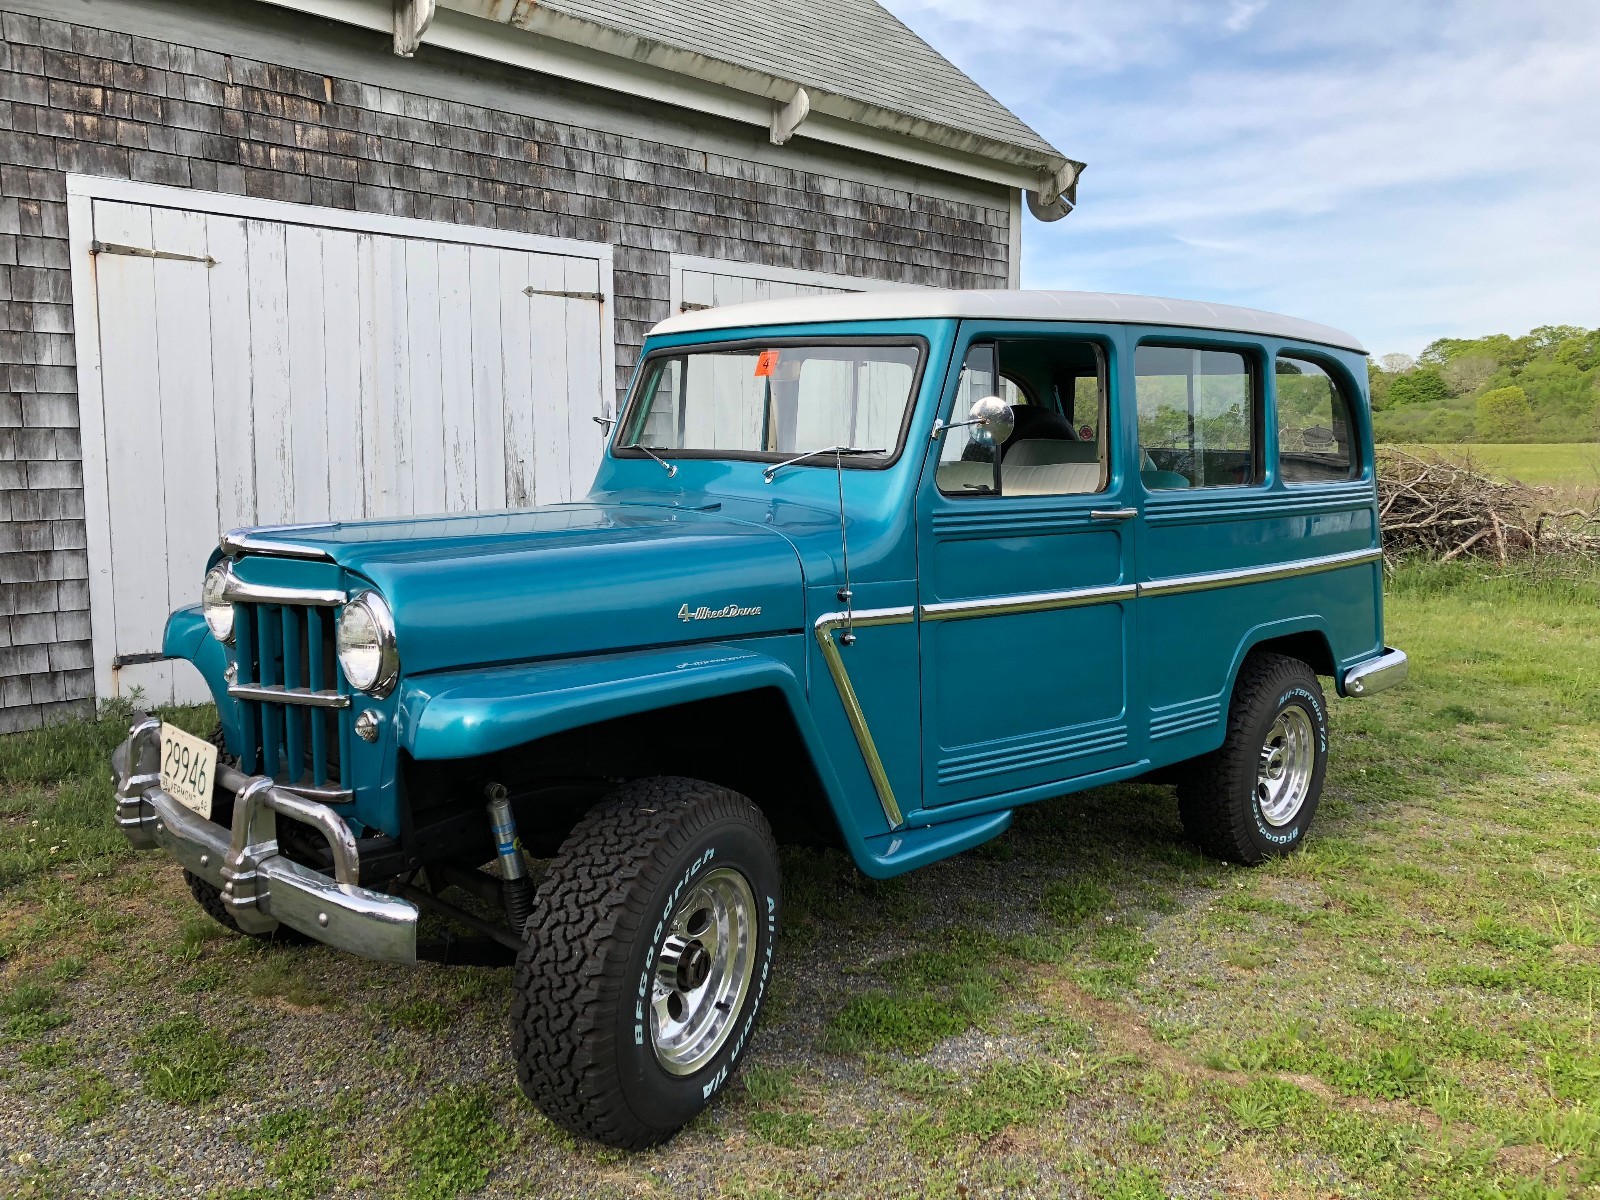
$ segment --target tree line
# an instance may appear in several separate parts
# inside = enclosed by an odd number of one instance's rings
[[[1368,362],[1376,441],[1393,443],[1518,442],[1586,442],[1600,437],[1600,329],[1588,330],[1571,325],[1540,326],[1520,338],[1500,333],[1473,339],[1441,338],[1428,345],[1417,358],[1393,353]]]

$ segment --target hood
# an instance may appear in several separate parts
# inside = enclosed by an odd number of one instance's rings
[[[405,673],[799,630],[804,624],[803,576],[794,546],[774,529],[721,516],[714,505],[703,509],[625,504],[574,503],[512,512],[369,521],[248,531],[232,538],[242,551],[332,560],[347,572],[370,581],[393,609]]]

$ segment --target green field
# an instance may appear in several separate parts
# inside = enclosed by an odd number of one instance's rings
[[[1201,859],[1183,838],[1169,788],[1122,785],[1027,808],[1000,841],[895,881],[872,883],[835,852],[789,852],[779,979],[740,1081],[668,1146],[635,1156],[599,1149],[556,1130],[518,1095],[508,1059],[509,971],[364,963],[318,947],[264,945],[227,935],[197,909],[171,862],[126,851],[113,829],[105,752],[119,734],[113,722],[0,738],[0,1196],[192,1196],[216,1200],[502,1197],[1083,1197],[1103,1200],[1220,1197],[1536,1200],[1600,1195],[1600,576],[1534,582],[1454,565],[1404,567],[1391,579],[1389,638],[1413,655],[1408,685],[1367,701],[1332,700],[1331,764],[1319,818],[1304,849],[1260,871]]]
[[[1466,444],[1398,445],[1395,449],[1422,454],[1437,453],[1453,459],[1468,458],[1491,474],[1515,479],[1533,486],[1551,486],[1564,493],[1589,494],[1600,493],[1600,443],[1517,444]]]

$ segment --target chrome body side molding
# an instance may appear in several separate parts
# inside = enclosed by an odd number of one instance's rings
[[[922,619],[928,621],[952,620],[975,617],[1037,612],[1115,602],[1132,599],[1138,594],[1138,585],[1129,583],[1040,593],[1018,594],[960,601],[940,602],[920,606]]]
[[[834,636],[835,631],[849,623],[853,628],[905,624],[913,620],[916,611],[910,606],[857,611],[852,614],[837,612],[822,614],[814,624],[814,635],[844,708],[846,715],[891,830],[903,824],[903,814],[898,804],[860,703],[842,659],[841,649]]]
[[[1139,596],[1172,595],[1216,589],[1251,583],[1264,582],[1323,572],[1381,560],[1382,551],[1379,547],[1279,563],[1268,566],[1192,574],[1148,581],[1138,584]]]
[[[1408,656],[1401,650],[1386,647],[1383,654],[1345,670],[1342,679],[1342,689],[1346,695],[1359,698],[1370,696],[1403,683],[1409,674]]]

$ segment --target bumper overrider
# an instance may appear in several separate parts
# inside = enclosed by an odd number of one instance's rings
[[[358,846],[344,819],[328,806],[289,792],[264,776],[251,776],[219,763],[217,785],[234,796],[232,830],[198,815],[161,789],[159,773],[161,735],[159,720],[139,715],[131,726],[130,735],[113,753],[118,826],[136,849],[162,849],[189,871],[220,889],[224,906],[241,929],[251,934],[268,934],[282,924],[326,944],[366,958],[407,963],[416,962],[418,908],[406,900],[359,886]],[[292,860],[280,852],[276,822],[279,817],[299,821],[317,831],[327,841],[333,864],[333,878]]]

